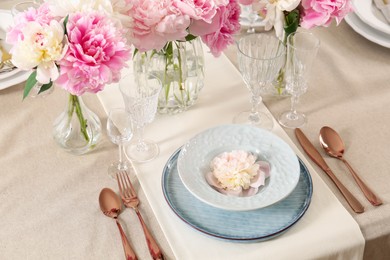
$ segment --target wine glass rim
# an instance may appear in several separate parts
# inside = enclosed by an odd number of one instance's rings
[[[296,50],[299,49],[299,51],[308,51],[306,52],[312,51],[318,49],[320,45],[320,41],[313,33],[304,31],[296,31],[298,32],[294,32],[289,35],[288,35],[286,43],[289,47]],[[290,43],[290,39],[294,37],[296,35],[309,35],[311,36],[314,43],[311,47],[306,47],[305,49],[301,48],[298,47],[293,44]]]
[[[277,38],[277,37],[265,34],[249,34],[251,35],[246,35],[239,39],[239,40],[237,43],[237,48],[240,53],[246,57],[256,60],[262,60],[266,61],[269,60],[273,60],[285,55],[286,53],[286,47],[284,43]],[[240,42],[244,39],[249,38],[254,36],[258,36],[270,38],[274,38],[278,44],[278,49],[282,49],[280,50],[282,51],[278,50],[277,55],[274,56],[269,58],[264,58],[254,57],[250,56],[242,51],[242,48],[240,48]]]

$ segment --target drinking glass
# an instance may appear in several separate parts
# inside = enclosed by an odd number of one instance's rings
[[[133,135],[131,119],[130,115],[126,109],[122,108],[113,108],[109,113],[107,123],[107,132],[110,139],[113,143],[118,145],[119,151],[119,161],[111,163],[108,169],[108,174],[114,179],[116,179],[116,172],[126,170],[130,167],[129,166],[125,159],[124,161],[122,156],[123,150],[123,146],[125,143],[130,141]]]
[[[286,76],[286,90],[291,96],[291,106],[290,110],[283,113],[279,116],[279,123],[283,126],[289,128],[296,128],[300,127],[306,123],[306,116],[302,113],[297,112],[296,107],[299,101],[299,97],[307,91],[308,87],[308,82],[313,63],[316,57],[321,42],[311,32],[300,31],[290,34],[287,38],[287,45]]]
[[[154,75],[146,73],[137,73],[135,74],[129,74],[122,78],[120,82],[120,90],[124,99],[126,109],[128,110],[131,115],[133,125],[136,130],[137,136],[138,138],[125,147],[125,153],[128,158],[136,162],[146,162],[155,158],[159,153],[159,146],[153,141],[144,139],[144,127],[154,120],[157,109],[158,99],[162,84],[160,80]]]
[[[245,124],[249,124],[269,130],[273,128],[273,120],[266,114],[259,111],[259,105],[262,100],[261,94],[266,90],[267,84],[274,79],[284,64],[285,60],[285,46],[279,39],[274,36],[266,34],[250,34],[242,37],[238,43],[238,66],[244,81],[251,94],[251,100],[252,106],[251,111],[245,111],[238,114],[233,120],[234,123]]]

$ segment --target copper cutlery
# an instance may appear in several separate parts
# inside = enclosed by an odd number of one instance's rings
[[[345,148],[344,144],[341,138],[336,131],[329,127],[326,126],[321,128],[319,137],[321,145],[327,154],[342,161],[347,167],[358,185],[368,200],[372,205],[377,206],[381,205],[382,203],[381,199],[376,196],[371,190],[363,181],[353,169],[349,163],[345,160],[343,156]]]
[[[99,204],[102,211],[105,215],[111,218],[115,219],[117,225],[120,233],[125,254],[126,260],[137,260],[137,257],[130,245],[124,232],[117,218],[119,216],[121,209],[121,204],[120,199],[115,192],[108,188],[104,188],[100,193],[99,198]]]
[[[164,258],[162,253],[157,243],[152,236],[147,227],[138,208],[140,201],[137,196],[136,192],[126,171],[119,171],[116,175],[121,197],[123,202],[126,207],[134,209],[138,217],[145,235],[145,237],[149,250],[150,254],[154,260],[163,260]]]
[[[353,195],[338,179],[334,174],[320,154],[316,149],[313,144],[309,141],[303,132],[298,128],[295,129],[295,134],[299,142],[304,150],[309,156],[331,179],[335,184],[345,198],[348,203],[351,207],[356,213],[360,213],[364,212],[364,208],[361,204]]]

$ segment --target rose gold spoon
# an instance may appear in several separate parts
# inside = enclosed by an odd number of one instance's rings
[[[120,199],[115,192],[108,188],[104,188],[100,193],[99,197],[99,201],[100,207],[102,211],[105,215],[114,219],[115,219],[117,225],[120,233],[124,250],[125,256],[127,260],[137,260],[137,258],[127,239],[127,238],[120,224],[117,219],[117,218],[120,213],[121,209],[121,203]]]
[[[362,191],[368,200],[373,205],[378,206],[382,204],[381,199],[376,196],[370,189],[360,178],[350,165],[343,157],[344,152],[345,148],[344,144],[341,138],[336,131],[329,127],[326,126],[321,128],[319,137],[321,145],[328,155],[334,157],[343,161],[349,170]]]

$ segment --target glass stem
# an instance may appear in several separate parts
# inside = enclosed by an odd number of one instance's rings
[[[136,147],[137,151],[146,151],[147,149],[147,147],[144,141],[144,126],[140,126],[139,128],[138,126],[138,142]]]
[[[295,120],[297,118],[297,114],[296,107],[299,101],[299,96],[293,95],[291,97],[291,103],[290,116],[289,114],[290,119]]]
[[[122,143],[120,143],[118,144],[119,154],[119,168],[122,168],[123,162],[123,157],[122,153],[123,151],[123,147]]]
[[[259,117],[258,108],[261,101],[261,96],[256,93],[253,93],[251,98],[251,102],[252,106],[251,111],[249,117],[250,121],[253,122],[257,122],[259,121]]]

